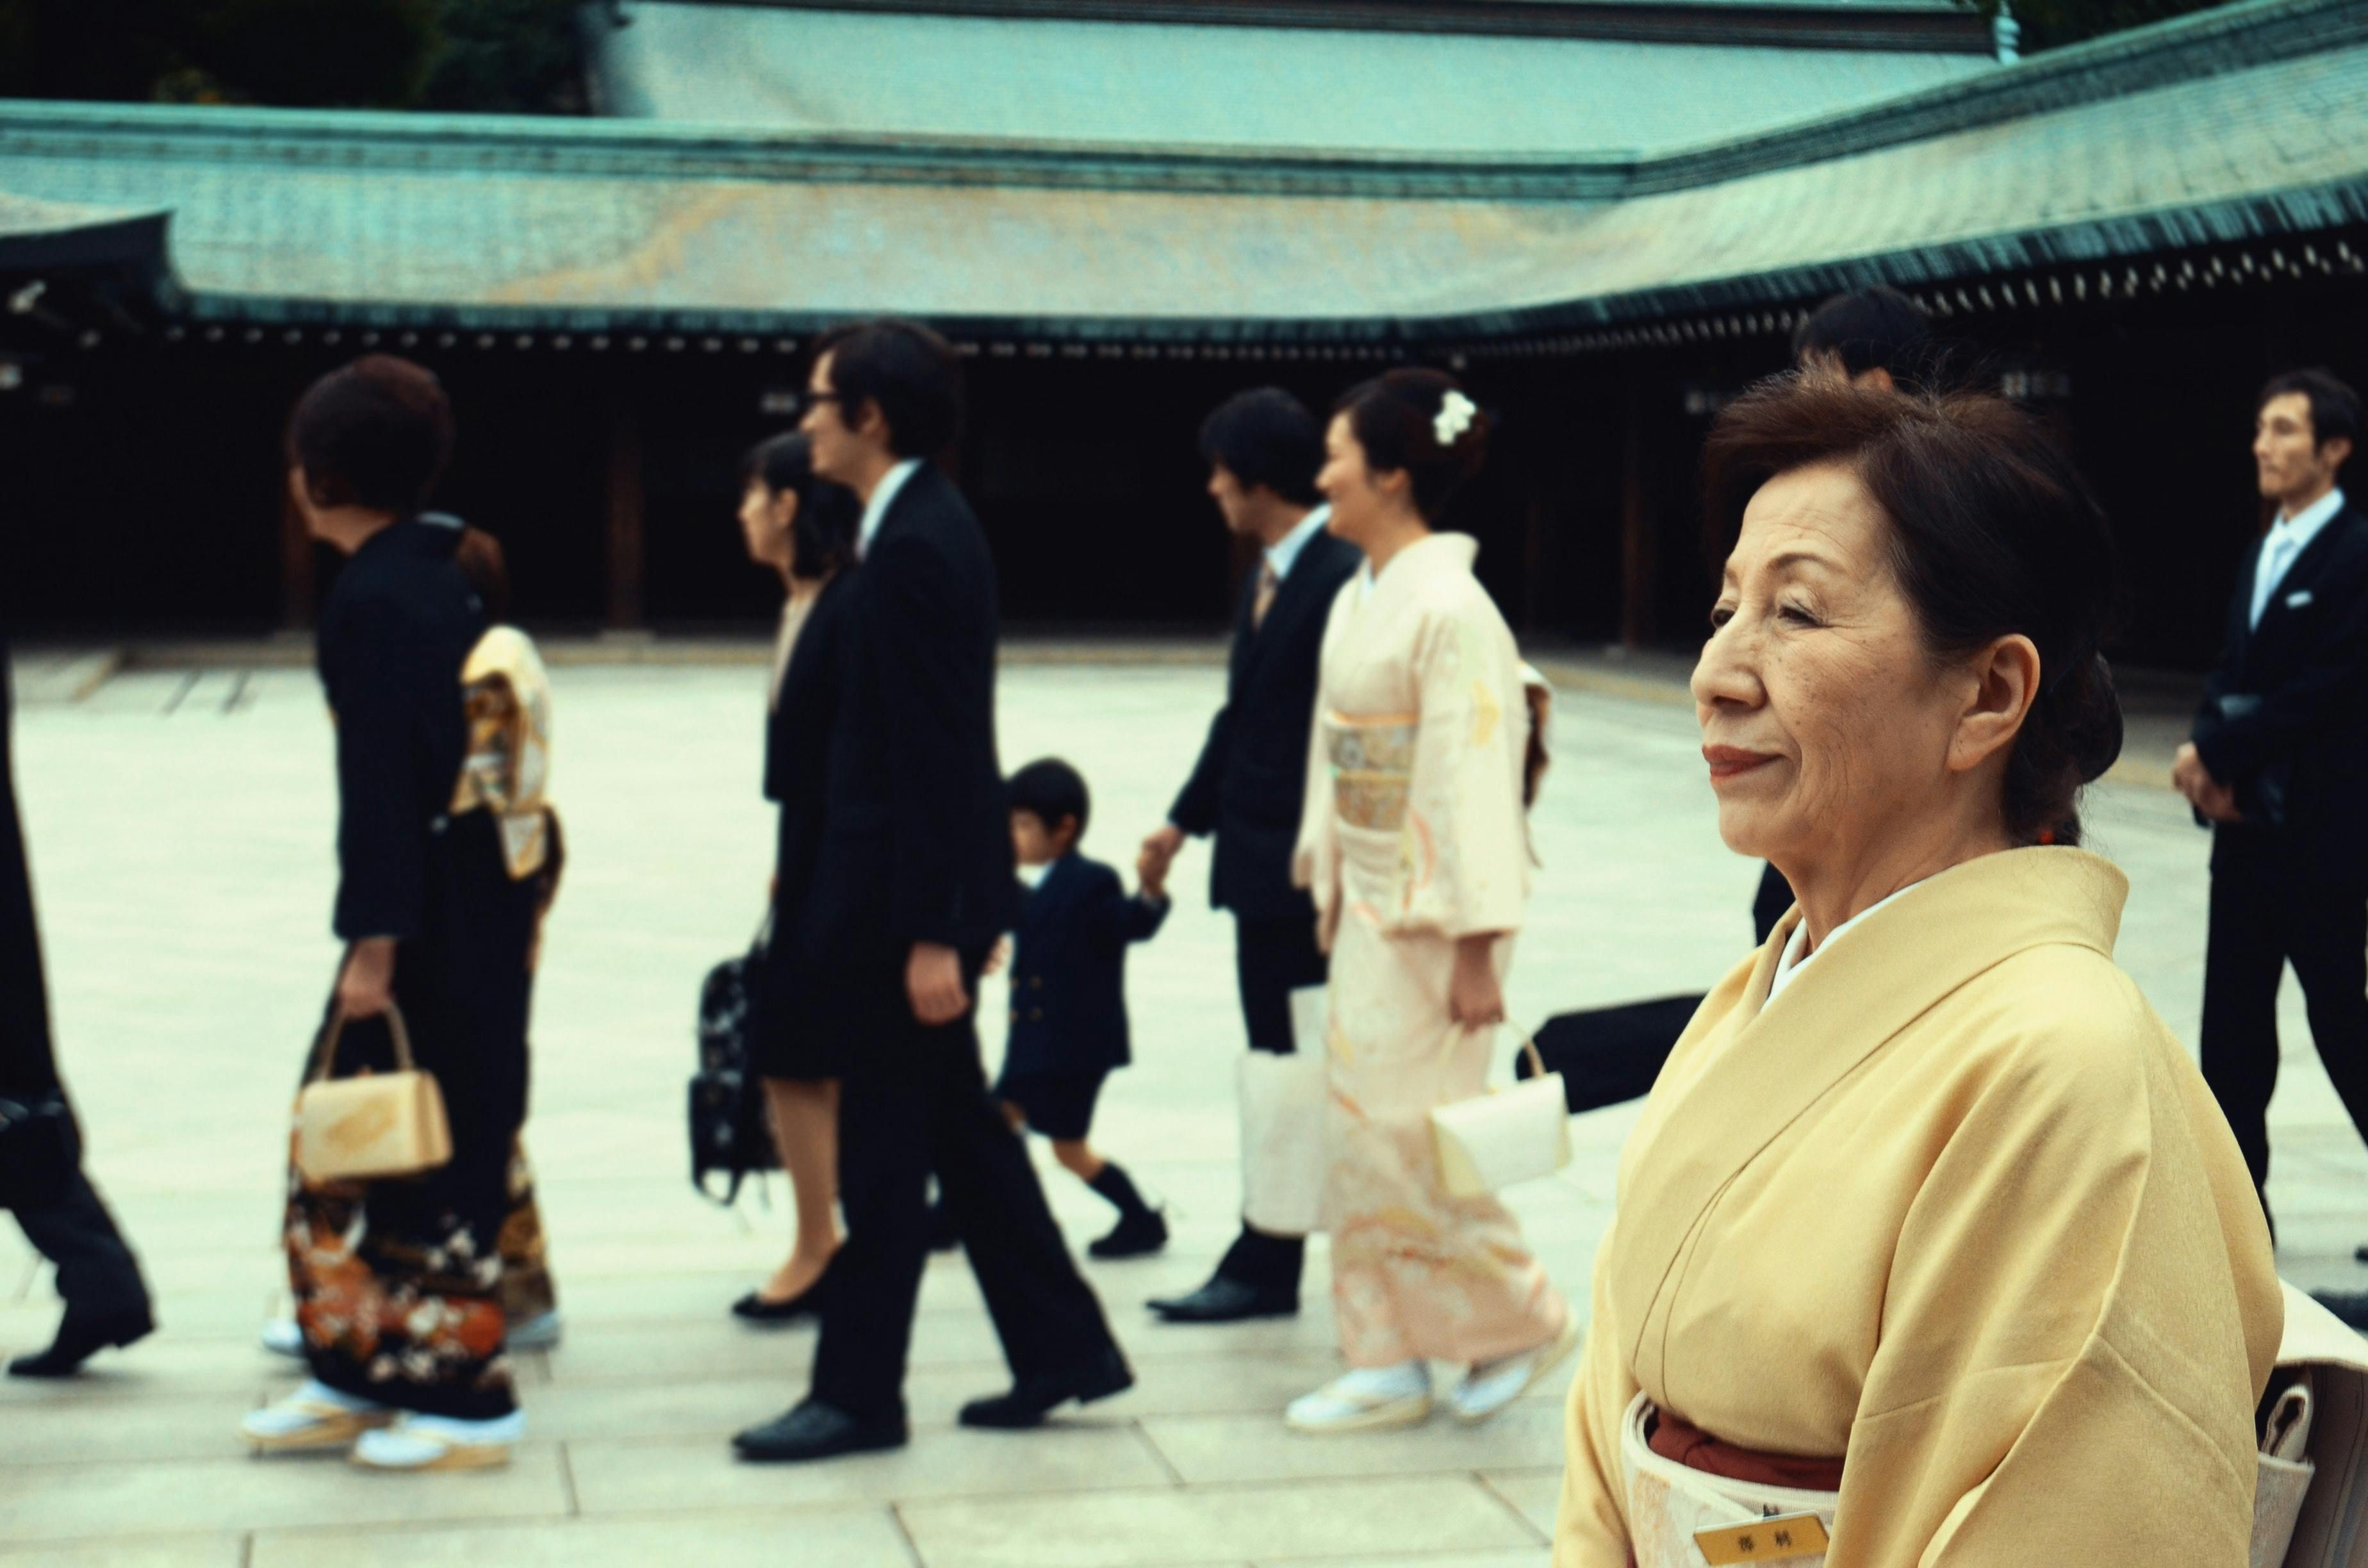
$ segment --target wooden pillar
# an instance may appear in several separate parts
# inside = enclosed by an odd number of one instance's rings
[[[283,483],[280,492],[279,556],[282,594],[281,626],[284,631],[300,631],[313,627],[317,614],[316,548],[294,499]]]
[[[1644,472],[1643,411],[1637,402],[1630,402],[1623,443],[1622,509],[1622,593],[1621,619],[1622,646],[1631,649],[1641,649],[1653,642],[1656,632],[1656,599],[1655,540]]]
[[[609,631],[638,631],[645,624],[645,551],[643,450],[639,411],[621,394],[612,408],[609,458],[608,510],[606,542],[608,596],[607,626]]]

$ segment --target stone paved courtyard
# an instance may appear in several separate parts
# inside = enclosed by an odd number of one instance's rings
[[[734,1464],[726,1438],[801,1392],[812,1330],[749,1331],[724,1312],[784,1254],[787,1215],[749,1197],[725,1212],[689,1188],[680,1109],[699,979],[755,926],[766,888],[770,821],[757,793],[760,669],[647,665],[558,670],[557,788],[572,850],[538,999],[532,1149],[567,1326],[559,1349],[519,1357],[531,1437],[507,1472],[403,1478],[361,1474],[335,1460],[251,1460],[233,1434],[238,1414],[294,1381],[254,1337],[283,1302],[275,1240],[287,1100],[332,965],[329,730],[312,676],[296,670],[128,673],[19,711],[18,762],[66,1072],[92,1135],[92,1165],[159,1292],[160,1334],[72,1386],[0,1385],[0,1561],[117,1568],[694,1562],[701,1568],[1059,1568],[1266,1563],[1531,1568],[1544,1562],[1559,1466],[1558,1386],[1489,1425],[1316,1441],[1285,1434],[1279,1408],[1334,1369],[1320,1244],[1299,1320],[1215,1329],[1154,1325],[1142,1300],[1203,1276],[1235,1228],[1234,1062],[1241,1048],[1226,922],[1205,908],[1206,849],[1188,854],[1175,917],[1132,970],[1138,1062],[1107,1093],[1097,1140],[1168,1202],[1177,1239],[1159,1259],[1086,1267],[1140,1375],[1134,1392],[1028,1436],[960,1432],[954,1407],[1006,1380],[965,1262],[934,1259],[925,1283],[910,1388],[915,1439],[905,1452],[790,1471]],[[1565,695],[1536,835],[1544,865],[1509,989],[1516,1017],[1703,987],[1743,952],[1756,870],[1721,847],[1681,689],[1635,681]],[[1097,792],[1088,851],[1125,863],[1186,772],[1223,684],[1211,663],[1019,664],[1002,683],[1006,765],[1057,750],[1081,767]],[[2091,801],[2092,839],[2134,878],[2121,955],[2181,1037],[2192,1041],[2200,1002],[2207,844],[2167,790],[2115,783]],[[2349,1252],[2368,1235],[2368,1162],[2317,1063],[2290,984],[2274,1186],[2292,1278],[2368,1285]],[[1555,1278],[1581,1301],[1631,1108],[1577,1121],[1577,1164],[1512,1199]],[[0,1228],[0,1351],[37,1346],[55,1322],[50,1279],[10,1229]],[[1043,1177],[1075,1244],[1099,1232],[1109,1211],[1045,1158]]]

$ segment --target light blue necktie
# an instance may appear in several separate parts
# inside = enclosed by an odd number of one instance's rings
[[[2271,597],[2291,562],[2294,552],[2293,536],[2282,531],[2273,535],[2265,547],[2255,590],[2249,627],[2256,630]]]

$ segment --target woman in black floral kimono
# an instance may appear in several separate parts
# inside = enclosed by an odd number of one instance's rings
[[[318,634],[318,665],[336,722],[340,877],[333,929],[347,945],[330,1013],[345,1022],[337,1052],[342,1071],[391,1060],[384,1015],[401,1010],[419,1067],[437,1077],[451,1125],[450,1161],[417,1178],[311,1187],[292,1176],[286,1244],[311,1379],[290,1398],[247,1416],[242,1430],[265,1452],[351,1447],[358,1464],[395,1471],[504,1464],[523,1431],[506,1346],[498,1242],[508,1205],[508,1164],[526,1108],[528,1008],[540,879],[515,874],[505,814],[470,789],[463,669],[484,630],[484,609],[455,561],[458,523],[420,512],[450,454],[453,426],[447,398],[429,372],[400,359],[373,355],[322,379],[300,399],[288,433],[291,492],[313,534],[350,557],[325,599]]]

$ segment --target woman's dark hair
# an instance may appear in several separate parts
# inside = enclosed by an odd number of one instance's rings
[[[2257,399],[2257,412],[2274,397],[2299,392],[2307,399],[2311,412],[2314,450],[2324,446],[2329,439],[2345,438],[2357,445],[2362,421],[2362,403],[2357,392],[2325,369],[2307,369],[2285,372],[2270,380]]]
[[[1927,314],[1907,296],[1887,286],[1878,285],[1831,298],[1798,324],[1793,336],[1793,358],[1837,356],[1845,373],[1852,378],[1880,368],[1902,382],[1922,372],[1932,351],[1932,336]]]
[[[505,553],[498,540],[489,533],[472,527],[463,527],[455,552],[455,561],[479,598],[488,625],[503,623],[508,619],[511,594]]]
[[[1070,765],[1057,758],[1044,758],[1027,765],[1013,775],[1008,785],[1008,806],[1012,811],[1024,811],[1035,815],[1048,830],[1056,829],[1064,818],[1074,818],[1081,835],[1089,816],[1089,795],[1084,778]]]
[[[1886,392],[1795,372],[1762,381],[1721,413],[1706,449],[1706,499],[1713,560],[1727,558],[1750,496],[1774,477],[1813,465],[1839,464],[1856,474],[1889,522],[1891,565],[1934,659],[1958,657],[2008,634],[2030,637],[2041,657],[2041,688],[2016,739],[2008,769],[2003,810],[2019,843],[2078,843],[2078,790],[2110,768],[2123,746],[2123,714],[2100,647],[2115,601],[2115,555],[2105,518],[2067,456],[2036,421],[2003,398],[1970,392]]]
[[[806,581],[818,580],[853,564],[862,506],[851,490],[819,476],[813,468],[810,443],[804,435],[792,432],[765,439],[744,454],[740,467],[740,486],[761,483],[772,496],[792,492],[799,499],[791,528],[793,553],[792,574]]]
[[[816,357],[830,356],[829,386],[850,425],[864,402],[876,403],[888,424],[890,448],[901,458],[932,459],[952,445],[960,432],[963,410],[962,378],[958,353],[947,340],[928,327],[902,320],[883,319],[840,327],[824,336],[815,347]]]
[[[423,508],[446,468],[454,442],[454,422],[449,400],[435,375],[415,363],[389,355],[370,355],[320,378],[299,398],[285,434],[287,461],[302,469],[313,504],[327,506],[353,506],[407,517]]]
[[[1302,402],[1280,388],[1263,387],[1235,394],[1211,414],[1201,426],[1199,438],[1201,456],[1209,466],[1222,464],[1246,490],[1265,486],[1287,503],[1312,507],[1322,499],[1315,483],[1325,458],[1322,428]]]
[[[1463,430],[1442,445],[1435,426],[1449,396],[1464,396],[1459,382],[1443,372],[1424,369],[1397,369],[1352,387],[1335,405],[1335,415],[1346,415],[1372,471],[1408,472],[1415,506],[1426,522],[1437,523],[1458,490],[1480,471],[1485,460],[1491,422],[1485,413],[1474,410]]]

